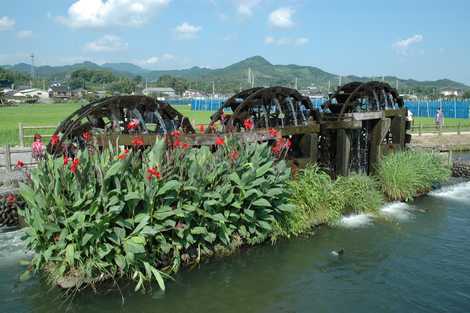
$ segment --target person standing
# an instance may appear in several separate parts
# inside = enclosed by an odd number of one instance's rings
[[[441,108],[439,108],[436,113],[435,123],[437,128],[441,128],[443,126],[444,120],[444,116]]]

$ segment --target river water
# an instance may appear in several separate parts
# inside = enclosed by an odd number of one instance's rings
[[[379,217],[364,215],[345,217],[336,227],[319,229],[315,236],[282,241],[273,246],[268,244],[240,252],[233,256],[209,262],[195,269],[182,271],[169,282],[165,293],[157,290],[147,294],[135,294],[124,286],[123,291],[98,294],[87,292],[77,295],[71,300],[67,300],[57,289],[49,287],[37,277],[21,284],[17,278],[23,269],[17,261],[26,256],[20,231],[3,230],[0,234],[0,313],[33,312],[136,312],[316,312],[470,312],[470,182],[440,189],[409,204],[395,203],[383,206]],[[331,251],[343,248],[345,253],[341,256],[334,256]]]

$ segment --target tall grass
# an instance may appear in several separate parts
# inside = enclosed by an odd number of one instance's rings
[[[430,191],[435,184],[439,184],[447,180],[451,176],[451,171],[449,167],[445,165],[438,155],[432,153],[409,151],[387,155],[380,163],[377,169],[376,176],[381,190],[389,200],[401,200],[408,201],[420,194]]]
[[[371,177],[364,175],[355,174],[345,177],[339,177],[335,183],[335,187],[344,199],[345,205],[342,210],[343,215],[353,213],[357,214],[364,213],[373,213],[383,204],[384,198],[381,192],[379,191],[377,182]]]

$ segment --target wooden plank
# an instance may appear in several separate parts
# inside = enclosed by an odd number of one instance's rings
[[[321,129],[323,130],[338,129],[360,129],[362,126],[362,122],[357,120],[351,120],[328,121],[322,122],[321,125]]]
[[[10,172],[11,170],[11,159],[10,146],[11,145],[7,144],[5,146],[5,164],[7,172]]]
[[[377,165],[383,154],[382,143],[385,137],[390,129],[391,123],[391,118],[385,118],[378,121],[374,126],[372,130],[371,136],[369,158],[369,173],[374,173],[376,165]]]
[[[281,132],[281,136],[286,136],[298,134],[302,134],[319,133],[320,131],[320,124],[316,123],[310,123],[310,124],[303,126],[294,126],[276,129]]]
[[[406,120],[405,122],[405,117],[397,116],[391,118],[391,125],[390,129],[392,134],[392,143],[397,145],[401,147],[400,149],[403,149],[405,145],[405,126]]]
[[[23,126],[23,129],[55,129],[53,130],[57,129],[57,125],[55,126]]]
[[[350,117],[358,121],[367,120],[378,119],[382,119],[384,116],[384,112],[382,111],[378,111],[376,112],[365,112],[347,113],[346,112],[345,117]]]
[[[406,117],[408,113],[408,110],[405,108],[401,108],[403,109],[392,109],[384,110],[385,117],[389,118],[392,117],[400,116],[402,117]]]

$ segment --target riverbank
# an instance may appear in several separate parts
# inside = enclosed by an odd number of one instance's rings
[[[444,152],[449,151],[470,151],[470,134],[467,133],[457,134],[442,133],[441,135],[435,134],[422,134],[421,136],[414,134],[412,137],[410,148],[413,149],[418,149],[438,151]]]

